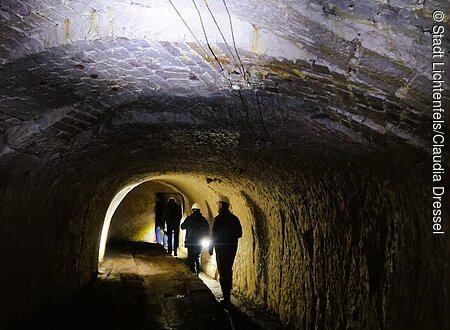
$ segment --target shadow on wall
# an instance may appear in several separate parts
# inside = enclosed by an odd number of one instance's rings
[[[244,197],[246,202],[250,208],[252,221],[251,227],[252,237],[253,264],[258,266],[256,274],[256,278],[257,282],[267,285],[268,281],[268,274],[269,274],[267,261],[267,257],[269,254],[269,247],[270,241],[269,234],[268,221],[263,211],[253,199],[245,192],[241,190],[241,193]],[[267,290],[261,293],[264,295],[264,301],[266,301]],[[259,286],[260,288],[264,286]]]

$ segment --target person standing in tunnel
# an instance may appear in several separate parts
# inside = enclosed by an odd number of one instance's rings
[[[209,225],[207,220],[201,213],[199,204],[195,203],[191,206],[192,214],[187,217],[181,225],[181,229],[186,230],[185,242],[188,252],[188,259],[189,267],[193,273],[194,273],[198,276],[200,269],[200,257],[202,249],[202,240],[207,238],[209,235]]]
[[[230,301],[232,285],[232,269],[238,246],[238,239],[242,237],[242,228],[239,219],[229,210],[230,202],[228,198],[222,195],[217,202],[218,210],[218,214],[214,219],[211,235],[212,241],[209,250],[209,254],[212,255],[215,248],[216,254],[216,259],[220,285],[223,295],[223,302],[227,307],[232,302]]]
[[[164,219],[167,224],[167,233],[168,247],[167,252],[171,255],[173,250],[173,255],[177,257],[177,251],[179,243],[179,239],[180,223],[182,217],[182,213],[180,205],[176,201],[175,197],[170,197],[165,207],[164,212]]]
[[[163,245],[165,247],[167,247],[167,236],[165,226],[166,226],[164,218],[164,202],[162,197],[160,193],[156,193],[155,210],[155,237],[156,243]]]

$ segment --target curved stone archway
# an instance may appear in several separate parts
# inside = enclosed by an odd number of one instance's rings
[[[0,321],[8,325],[32,318],[48,305],[64,303],[88,283],[98,264],[108,221],[120,197],[140,182],[157,179],[181,190],[188,201],[198,200],[211,217],[216,194],[224,192],[231,196],[234,210],[244,223],[244,235],[235,267],[235,288],[250,301],[276,314],[287,328],[437,328],[448,319],[448,241],[430,235],[430,128],[433,120],[429,96],[432,14],[435,9],[450,12],[448,3],[396,1],[209,1],[103,1],[2,1],[0,8],[0,217],[0,254],[7,267],[0,273]],[[449,104],[448,82],[443,83],[442,105]],[[448,154],[444,149],[442,166],[448,168]],[[450,218],[447,204],[442,209],[443,218]],[[442,21],[446,31],[450,31],[448,20]],[[448,38],[442,38],[442,46],[448,48]]]

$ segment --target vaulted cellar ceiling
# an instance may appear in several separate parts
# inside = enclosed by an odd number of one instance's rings
[[[3,138],[0,147],[2,157],[14,151],[55,154],[72,143],[85,131],[92,131],[94,135],[128,124],[160,125],[237,126],[250,130],[256,141],[275,140],[286,141],[289,134],[309,135],[313,145],[342,136],[348,141],[381,145],[404,142],[418,152],[427,151],[431,121],[429,93],[431,78],[429,70],[431,14],[437,2],[379,1],[263,1],[196,1],[56,1],[3,1],[0,8],[0,50],[1,72],[0,127]],[[289,129],[286,123],[315,124],[304,130]],[[287,114],[281,114],[280,107],[290,109]],[[444,95],[443,102],[448,103],[448,95]]]
[[[431,238],[429,170],[432,116],[431,105],[431,35],[434,9],[450,14],[449,1],[393,0],[330,1],[246,0],[115,0],[1,0],[0,9],[0,254],[6,267],[0,274],[0,321],[19,322],[51,303],[60,303],[88,283],[98,266],[100,238],[112,201],[145,180],[162,180],[193,200],[213,206],[217,194],[227,192],[245,228],[236,265],[236,288],[254,303],[264,303],[266,308],[277,313],[285,325],[306,328],[439,328],[448,313],[448,241]],[[441,98],[443,107],[449,107],[448,78]],[[448,64],[449,40],[443,36],[444,61]],[[441,23],[450,32],[448,17]],[[442,208],[442,218],[448,217],[448,209]],[[448,124],[443,131],[449,137]]]

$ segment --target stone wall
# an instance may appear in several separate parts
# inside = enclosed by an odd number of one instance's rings
[[[195,10],[191,1],[174,1],[175,7],[186,9],[186,17],[195,31],[193,36],[180,20],[167,29],[160,27],[162,13],[178,17],[168,1],[64,1],[4,0],[0,8],[0,255],[5,266],[0,273],[0,323],[13,323],[33,316],[48,305],[64,302],[86,285],[97,270],[102,229],[111,200],[124,188],[150,180],[167,183],[184,194],[186,206],[198,201],[210,222],[216,213],[214,205],[218,194],[227,193],[244,229],[235,266],[235,289],[246,298],[278,314],[286,326],[305,328],[441,328],[448,319],[449,257],[448,236],[430,237],[431,190],[429,142],[432,114],[429,96],[432,12],[438,7],[447,14],[449,3],[406,1],[243,1],[209,1],[229,42],[224,41],[206,7]],[[148,212],[144,191],[132,191],[117,214],[110,231],[114,236],[145,240]],[[216,277],[214,260],[204,257],[205,271]],[[447,81],[441,98],[444,107],[449,101]],[[232,42],[230,22],[234,24],[237,42]],[[199,16],[207,18],[204,35]],[[443,166],[448,166],[448,153],[444,153]],[[448,220],[448,202],[443,209]],[[448,38],[443,38],[443,47],[448,46]],[[450,31],[447,19],[442,24]]]
[[[63,302],[85,285],[96,271],[101,228],[110,202],[119,190],[130,183],[154,179],[173,186],[185,195],[187,203],[199,201],[209,219],[215,212],[213,205],[219,193],[230,195],[233,211],[241,220],[244,231],[235,265],[234,276],[235,289],[248,299],[278,314],[286,326],[317,327],[342,327],[397,328],[401,324],[422,328],[432,325],[437,326],[445,319],[447,283],[448,246],[445,240],[438,241],[430,235],[427,202],[430,198],[422,172],[398,161],[384,162],[370,160],[370,156],[336,159],[332,167],[325,166],[324,159],[316,166],[319,155],[310,154],[309,160],[287,151],[270,151],[262,156],[246,157],[248,169],[234,170],[223,161],[233,164],[239,160],[220,152],[224,158],[212,160],[204,148],[201,153],[205,158],[188,157],[189,151],[178,148],[172,150],[170,163],[162,158],[144,158],[150,151],[117,158],[115,163],[106,160],[113,155],[103,154],[92,163],[104,165],[87,167],[85,163],[93,161],[75,152],[57,164],[40,167],[37,162],[27,173],[3,167],[9,175],[2,178],[2,258],[10,266],[2,272],[2,310],[8,320],[18,320],[37,312],[47,304]],[[31,163],[32,159],[15,156],[10,164]]]

